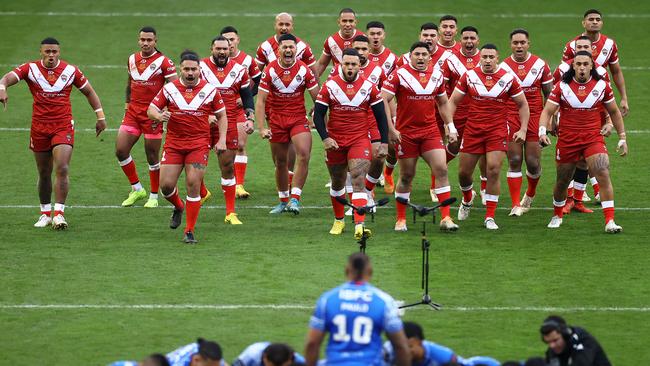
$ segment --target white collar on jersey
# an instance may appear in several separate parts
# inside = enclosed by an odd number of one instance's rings
[[[155,50],[154,51],[151,55],[147,56],[144,56],[142,53],[142,51],[139,52],[141,57],[145,59],[150,58],[157,54],[158,52],[159,51]]]
[[[193,88],[197,86],[198,86],[199,82],[200,84],[201,79],[199,76],[197,79],[197,83],[194,85],[187,85],[183,82],[182,78],[180,78],[178,79],[181,85],[186,86],[184,87],[189,87]]]
[[[583,82],[579,82],[575,77],[574,75],[573,81],[574,81],[579,84],[583,85],[589,83],[592,79],[591,75],[583,84]]]
[[[356,33],[357,33],[357,29],[355,28],[353,35],[349,38],[345,38],[341,33],[341,30],[340,30],[337,32],[342,39],[348,41],[346,40],[350,40],[353,39]]]
[[[60,65],[61,61],[60,58],[58,61],[57,59],[57,63],[54,67],[50,68],[46,67],[43,62],[43,60],[40,60],[40,63],[43,68],[51,70],[55,69]]]
[[[287,67],[283,66],[281,62],[280,63],[280,58],[278,58],[278,64],[281,68],[286,70],[291,68],[296,64],[297,60],[294,56],[294,62],[290,65]]]
[[[524,63],[528,61],[532,56],[532,55],[529,51],[525,60],[520,62],[515,59],[514,55],[513,53],[510,57],[514,62],[519,63]]]

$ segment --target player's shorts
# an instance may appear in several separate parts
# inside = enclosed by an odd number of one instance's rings
[[[187,150],[165,145],[163,149],[161,160],[161,164],[166,165],[183,165],[197,163],[206,166],[208,165],[208,161],[210,148],[209,146],[188,148]]]
[[[371,142],[372,143],[382,142],[381,141],[381,136],[378,127],[376,123],[372,123],[374,124],[369,125],[368,135]]]
[[[437,109],[436,110],[436,125],[437,125],[440,136],[446,136],[444,122],[442,119],[442,118]]]
[[[581,161],[593,155],[602,153],[606,154],[608,153],[603,136],[598,133],[600,132],[580,133],[575,133],[563,131],[560,131],[556,146],[555,157],[556,163],[560,164],[569,163],[573,163]]]
[[[35,152],[45,152],[50,151],[57,145],[65,144],[72,146],[74,145],[74,120],[63,122],[50,122],[44,123],[36,121],[32,121],[32,125],[30,131],[30,149]]]
[[[338,165],[347,164],[348,160],[357,159],[371,160],[372,156],[372,149],[370,140],[367,138],[363,138],[357,140],[350,145],[345,147],[341,146],[336,150],[330,151],[326,151],[326,165]]]
[[[458,132],[458,141],[460,141],[464,135],[465,128],[467,120],[466,116],[465,118],[454,119],[454,125],[456,128]]]
[[[161,123],[152,120],[147,117],[146,112],[144,114],[135,112],[130,107],[125,114],[125,115],[119,130],[138,137],[143,134],[144,134],[145,139],[162,139],[163,131],[163,127]]]
[[[466,125],[460,147],[460,152],[472,154],[477,154],[481,155],[493,151],[507,151],[508,132],[507,129],[479,130],[473,130]]]
[[[308,121],[304,115],[285,116],[275,113],[269,123],[269,127],[272,133],[270,141],[272,143],[289,143],[292,137],[301,133],[311,133]]]
[[[538,132],[539,128],[539,120],[541,115],[541,111],[540,113],[531,113],[530,116],[526,136],[526,142],[538,142],[539,140]],[[508,141],[514,141],[513,136],[521,127],[520,121],[518,115],[514,115],[510,114],[508,117],[508,128],[509,126]]]
[[[417,137],[413,137],[402,134],[401,137],[401,142],[396,146],[397,156],[398,159],[418,158],[424,153],[436,149],[445,149],[442,138],[437,133]]]
[[[239,135],[235,124],[233,128],[229,123],[226,135],[226,145],[227,149],[232,150],[237,150],[239,146]],[[219,139],[219,133],[217,125],[211,125],[210,136],[211,134],[211,140],[210,146],[215,147]]]

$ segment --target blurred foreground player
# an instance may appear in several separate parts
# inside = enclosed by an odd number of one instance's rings
[[[118,361],[110,364],[109,366],[170,366],[169,362],[165,356],[161,354],[151,354],[144,359],[140,362],[134,361]]]
[[[541,337],[543,342],[549,346],[546,352],[546,361],[549,366],[612,366],[604,350],[597,340],[583,328],[567,325],[565,320],[559,316],[549,316],[544,321],[540,328]]]
[[[105,118],[100,100],[84,74],[75,66],[60,60],[60,44],[55,38],[46,38],[41,42],[40,49],[41,60],[24,63],[0,78],[0,101],[6,111],[8,100],[7,87],[17,84],[21,80],[25,80],[34,99],[30,135],[30,149],[33,151],[39,176],[38,185],[41,215],[34,227],[45,227],[51,225],[55,229],[66,229],[68,225],[64,217],[65,203],[69,189],[68,171],[73,149],[74,137],[74,122],[71,109],[70,96],[73,85],[81,91],[96,114],[96,137],[106,128]],[[54,186],[55,200],[53,218],[51,201],[52,191],[52,171],[57,175]]]
[[[179,348],[167,354],[166,357],[168,359],[170,366],[228,366],[223,357],[223,353],[220,345],[213,341],[206,340],[202,338],[198,338],[196,342]]]
[[[289,346],[283,343],[257,342],[247,347],[237,358],[232,364],[232,366],[292,366],[303,365],[305,364],[305,360],[303,356],[296,352]]]
[[[368,283],[372,276],[372,266],[369,258],[364,253],[356,253],[349,256],[345,271],[348,282],[325,293],[320,297],[310,321],[310,327],[305,348],[306,366],[316,366],[320,347],[326,333],[330,333],[326,349],[326,365],[382,365],[382,342],[381,333],[385,332],[395,351],[395,364],[399,366],[410,366],[411,359],[402,322],[398,315],[398,309],[394,299],[389,295]]]
[[[226,150],[226,117],[224,103],[216,87],[201,78],[200,60],[197,54],[191,51],[186,51],[181,54],[181,78],[165,85],[152,102],[148,110],[149,118],[160,123],[167,123],[167,133],[161,163],[160,189],[164,196],[174,207],[169,228],[176,229],[180,224],[183,211],[187,210],[183,242],[190,244],[198,243],[193,233],[201,205],[200,189],[207,166],[211,143],[210,124],[218,123],[219,139],[213,148],[219,153]],[[186,204],[180,199],[177,187],[178,178],[185,169],[187,198]]]
[[[412,360],[411,366],[429,366],[438,365],[453,366],[458,365],[459,357],[450,349],[425,339],[424,333],[422,328],[419,324],[412,322],[404,322],[404,330]],[[387,341],[383,347],[385,366],[391,366],[396,364],[395,353],[391,342]]]

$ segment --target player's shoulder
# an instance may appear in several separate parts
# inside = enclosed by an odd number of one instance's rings
[[[375,286],[370,284],[366,284],[366,289],[369,291],[373,292],[383,303],[388,304],[394,304],[395,301],[393,297],[384,291]]]

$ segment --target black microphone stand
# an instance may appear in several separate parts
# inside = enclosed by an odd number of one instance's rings
[[[340,203],[351,208],[355,213],[362,215],[370,213],[371,217],[371,222],[374,223],[375,215],[372,209],[376,207],[380,207],[385,205],[389,202],[389,198],[384,198],[377,201],[375,205],[370,206],[358,207],[350,203],[343,197],[340,196],[335,199]],[[357,242],[359,246],[359,252],[366,254],[367,240],[371,237],[366,230],[364,230],[361,238]]]

